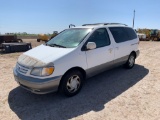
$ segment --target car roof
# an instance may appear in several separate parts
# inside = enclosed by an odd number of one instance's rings
[[[129,27],[125,24],[117,23],[96,23],[92,24],[84,24],[81,26],[77,26],[72,28],[91,28],[91,29],[95,28],[108,27],[119,27],[123,26],[124,27]]]

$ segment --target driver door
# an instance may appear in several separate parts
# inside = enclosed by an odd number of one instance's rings
[[[101,72],[105,70],[111,66],[113,65],[114,55],[114,50],[112,45],[107,31],[106,28],[101,28],[96,30],[92,33],[92,34],[87,41],[87,43],[90,42],[95,42],[96,46],[96,48],[91,50],[86,50],[86,56],[88,67],[87,72],[88,76],[92,76]]]

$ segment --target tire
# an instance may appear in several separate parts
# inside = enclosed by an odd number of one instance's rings
[[[47,43],[49,41],[47,40],[43,42]]]
[[[23,42],[22,39],[17,39],[18,43],[22,43]]]
[[[61,89],[59,89],[61,93],[62,93],[66,96],[71,97],[77,94],[81,89],[83,84],[83,80],[84,78],[81,72],[77,70],[74,70],[70,71],[64,75],[61,81],[60,88]]]
[[[135,54],[131,53],[129,56],[129,57],[126,63],[125,62],[125,67],[128,69],[130,69],[134,67],[135,63],[135,58],[136,58]]]
[[[50,40],[55,37],[53,36],[50,38]]]
[[[37,42],[40,42],[40,39],[37,39]]]

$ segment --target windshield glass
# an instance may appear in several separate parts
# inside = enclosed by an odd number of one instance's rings
[[[73,29],[69,29],[65,30],[59,34],[55,37],[51,39],[51,40],[46,43],[46,45],[53,46],[55,46],[67,48],[73,48],[78,46],[79,44],[91,30],[92,29],[86,28],[71,28]]]

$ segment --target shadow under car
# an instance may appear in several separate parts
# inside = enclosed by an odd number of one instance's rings
[[[143,66],[139,65],[135,65],[133,69],[127,70],[121,67],[118,67],[108,71],[106,71],[93,77],[86,80],[84,85],[80,93],[73,97],[67,98],[69,97],[62,96],[56,93],[52,93],[43,95],[37,95],[29,92],[25,90],[20,87],[18,87],[9,92],[8,101],[11,110],[15,112],[20,119],[56,119],[54,120],[70,119],[80,115],[82,115],[91,111],[99,111],[104,109],[104,105],[111,100],[115,98],[121,94],[141,80],[149,73],[149,70]]]

